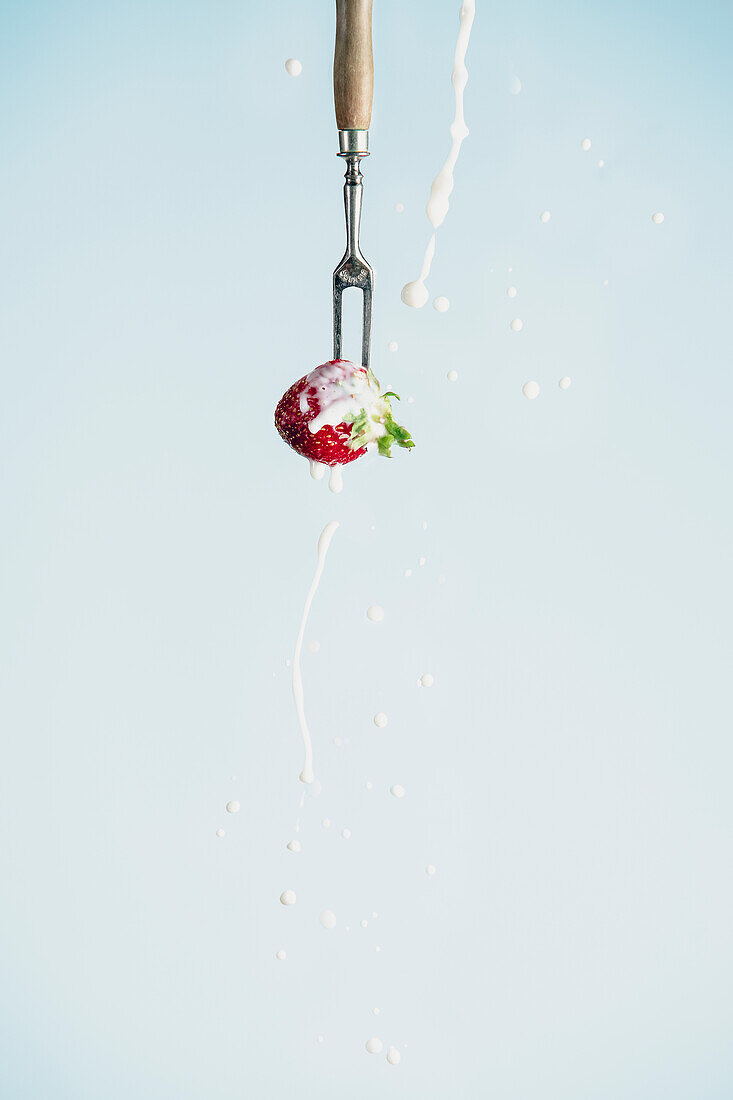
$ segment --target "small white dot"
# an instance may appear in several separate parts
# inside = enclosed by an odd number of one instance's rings
[[[657,224],[661,224],[664,220],[665,215],[661,212],[655,212],[652,216],[653,223]]]
[[[514,318],[510,323],[510,327],[514,332],[518,332],[522,330],[523,324],[522,320],[518,318]]]
[[[225,830],[222,828],[218,828],[216,831],[216,836],[220,838],[225,836]]]
[[[374,1007],[376,1008],[373,1008],[373,1013],[375,1016],[380,1014],[380,1010],[378,1007]]]
[[[420,678],[419,682],[422,687],[428,688],[433,686],[435,681],[433,674],[429,673],[424,673]]]
[[[409,404],[413,404],[415,400],[414,396],[408,396],[407,401]]]
[[[425,869],[427,875],[431,877],[435,875],[436,869],[434,865],[427,865]]]
[[[331,823],[330,819],[326,818],[324,818],[321,823],[323,828],[325,829],[330,828],[331,824]]]
[[[390,792],[394,797],[399,798],[403,798],[406,792],[403,786],[396,784],[390,787]]]
[[[379,728],[383,728],[387,726],[388,722],[388,716],[383,712],[379,712],[374,715],[373,721],[375,725]]]
[[[279,949],[276,953],[275,958],[281,961],[285,960],[287,956],[285,950]]]
[[[425,520],[423,520],[421,525],[424,532],[428,530],[428,522]]]
[[[381,947],[379,946],[375,946],[375,952],[378,953],[381,951]]]
[[[293,58],[288,58],[285,63],[285,68],[288,74],[294,77],[301,75],[303,68],[301,61]]]
[[[405,570],[404,577],[409,578],[412,574],[412,570],[408,568],[408,569]]]
[[[608,279],[604,279],[602,284],[604,287],[609,285],[609,281]]]
[[[452,382],[456,382],[459,376],[458,371],[454,369],[452,369],[447,372],[447,377],[448,381]]]
[[[422,567],[426,564],[426,558],[424,557],[420,557],[418,561],[418,565]]]
[[[360,927],[365,928],[368,926],[368,922],[365,918],[360,921]]]
[[[439,296],[434,299],[433,304],[434,309],[438,312],[443,313],[448,311],[450,307],[450,300],[444,296]]]
[[[603,168],[605,164],[605,160],[601,159],[597,161],[597,167],[599,168]]]
[[[401,1058],[400,1052],[393,1046],[391,1046],[388,1051],[386,1059],[390,1065],[399,1065]]]
[[[378,917],[378,913],[376,912],[372,912],[372,917],[373,919],[377,919]]]
[[[324,1036],[320,1033],[317,1037],[317,1042],[320,1044],[324,1042]]]
[[[378,1037],[373,1037],[368,1039],[365,1045],[366,1051],[371,1054],[377,1054],[381,1052],[383,1048],[382,1042]]]
[[[551,219],[551,215],[550,211],[545,210],[540,214],[540,219],[542,223],[547,223]]]
[[[289,906],[295,904],[296,900],[296,893],[292,890],[285,890],[280,896],[280,900],[281,904],[285,906]]]
[[[514,95],[518,95],[521,91],[522,87],[521,80],[517,76],[513,76],[510,82],[509,89],[510,93]]]
[[[366,781],[365,786],[367,790],[371,790],[373,787],[373,785],[371,781]]]
[[[399,347],[398,342],[393,340],[388,343],[388,350],[391,352],[397,352]]]
[[[591,139],[586,137],[587,138],[582,139],[581,144],[581,149],[584,151],[589,151],[591,147]]]
[[[384,617],[384,612],[383,608],[377,605],[373,605],[368,608],[366,613],[369,620],[376,623],[383,621]]]
[[[233,814],[239,812],[240,808],[240,804],[239,801],[233,800],[226,803],[226,812]]]
[[[344,828],[341,834],[342,838],[346,839],[350,839],[351,835],[351,833],[350,829],[346,828]]]
[[[394,205],[394,210],[398,213],[402,213],[405,208],[403,202],[396,202]]]
[[[286,846],[289,851],[296,853],[301,852],[302,848],[300,841],[296,840],[291,840]]]
[[[341,737],[337,736],[333,738],[333,743],[336,748],[340,747],[343,745],[343,741]]]
[[[518,292],[516,286],[511,286],[507,288],[507,296],[512,299],[516,297]]]
[[[536,381],[529,381],[524,384],[522,390],[524,396],[531,400],[535,399],[539,395],[540,387]]]
[[[337,920],[334,911],[327,909],[321,912],[319,916],[319,921],[324,929],[331,930],[336,926]]]
[[[569,376],[564,376],[559,380],[558,385],[561,390],[567,390],[571,385],[571,380]]]

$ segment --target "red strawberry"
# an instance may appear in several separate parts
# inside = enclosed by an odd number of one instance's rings
[[[364,454],[369,444],[376,442],[380,453],[389,458],[392,443],[409,449],[414,446],[409,432],[394,422],[389,398],[398,396],[392,393],[381,394],[379,384],[371,371],[345,360],[333,360],[319,366],[291,386],[278,403],[275,415],[275,424],[282,438],[298,453],[312,461],[331,466],[347,464]]]

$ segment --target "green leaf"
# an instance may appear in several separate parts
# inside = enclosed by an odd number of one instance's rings
[[[401,399],[399,395],[392,391],[388,391],[382,395],[385,399],[393,397],[399,401]]]

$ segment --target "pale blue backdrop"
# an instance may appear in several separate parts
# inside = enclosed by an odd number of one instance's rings
[[[429,289],[452,300],[449,313],[407,310],[398,290],[417,273],[428,234],[424,200],[448,147],[457,0],[376,2],[376,92],[362,240],[376,271],[374,370],[403,399],[402,414],[419,444],[413,453],[358,462],[335,499],[278,440],[270,421],[280,392],[330,353],[330,273],[342,251],[341,163],[336,159],[330,76],[334,17],[331,2],[34,1],[0,4],[0,675],[2,871],[0,1094],[10,1100],[226,1100],[259,1097],[558,1100],[723,1100],[733,1093],[730,640],[731,606],[731,6],[726,3],[479,3],[469,54],[466,139]],[[286,669],[324,522],[340,520],[307,635],[304,676],[322,794],[303,808],[300,856],[285,851],[297,816],[301,751]],[[402,1051],[397,1068],[363,1050],[371,1034]],[[330,934],[317,923],[325,906],[339,917]],[[386,608],[381,626],[364,617],[370,603]],[[286,75],[286,57],[303,61],[301,78]],[[535,402],[520,393],[530,378],[542,386]],[[277,903],[286,887],[299,894],[292,910]]]

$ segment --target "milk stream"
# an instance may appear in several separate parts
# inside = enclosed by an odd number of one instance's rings
[[[299,779],[306,784],[314,780],[312,742],[305,715],[303,686],[300,661],[303,641],[310,609],[322,575],[328,550],[334,534],[339,525],[338,521],[330,521],[324,528],[319,538],[317,547],[318,557],[316,569],[305,603],[292,664],[292,689],[305,748],[305,763]]]
[[[452,143],[447,159],[432,184],[426,212],[434,231],[441,226],[449,210],[450,198],[454,185],[454,171],[462,144],[469,132],[464,115],[464,92],[468,79],[465,59],[475,14],[475,0],[464,0],[460,10],[459,33],[455,49],[453,69],[451,78],[455,94],[455,114],[450,129]],[[433,232],[428,243],[418,279],[407,283],[403,288],[401,294],[402,301],[409,306],[419,308],[425,305],[429,296],[425,282],[429,275],[436,245],[436,236]]]

